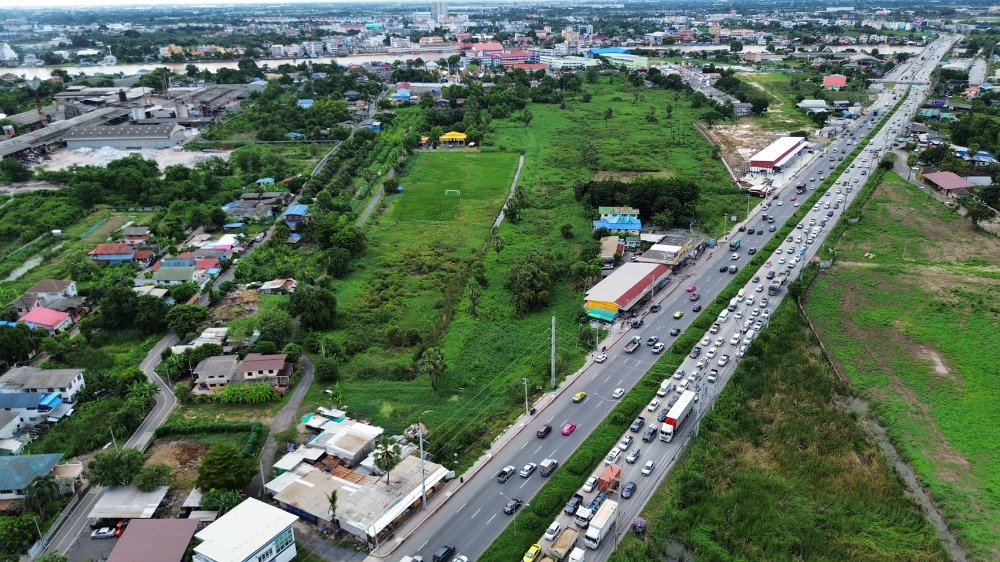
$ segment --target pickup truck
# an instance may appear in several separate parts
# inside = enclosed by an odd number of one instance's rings
[[[641,344],[641,340],[639,336],[633,336],[625,346],[624,351],[627,353],[631,353],[635,351]]]
[[[577,493],[568,501],[564,509],[564,511],[566,514],[571,516],[575,514],[578,509],[582,504],[584,498],[582,494]]]

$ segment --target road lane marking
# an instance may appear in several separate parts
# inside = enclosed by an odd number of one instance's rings
[[[481,508],[475,512],[470,518],[470,519],[474,518],[480,513],[481,509]]]
[[[425,542],[421,544],[421,546],[416,550],[419,552],[421,550],[428,544],[429,540],[430,539],[426,540],[425,541]]]
[[[496,514],[495,514],[487,521],[487,525],[489,525],[493,520],[496,516]]]
[[[456,514],[462,510],[467,504],[467,502],[466,502],[455,512]]]
[[[538,452],[542,447],[542,445],[538,445],[540,446],[534,451],[535,454],[539,453]]]
[[[522,450],[527,446],[527,442],[525,442],[522,446],[521,448]]]

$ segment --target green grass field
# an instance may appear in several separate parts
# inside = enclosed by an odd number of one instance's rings
[[[1000,559],[1000,457],[1000,427],[993,418],[1000,409],[1000,379],[994,375],[1000,356],[1000,339],[995,328],[1000,320],[1000,241],[973,230],[970,223],[891,173],[862,209],[861,219],[836,242],[838,261],[833,269],[818,277],[806,300],[806,308],[832,353],[834,362],[850,377],[852,384],[874,402],[880,419],[944,514],[973,560]],[[866,251],[875,255],[871,260],[864,257]]]

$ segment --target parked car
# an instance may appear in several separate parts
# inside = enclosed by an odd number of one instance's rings
[[[103,527],[96,530],[92,531],[91,536],[92,539],[109,539],[115,537],[115,528],[111,527]]]

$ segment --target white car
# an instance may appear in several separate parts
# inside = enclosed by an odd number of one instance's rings
[[[612,398],[618,399],[622,397],[625,393],[625,389],[623,388],[616,388],[612,394]]]
[[[781,257],[783,258],[779,258],[778,263],[781,264],[785,264],[786,262],[785,258]]]
[[[768,318],[770,315],[770,310],[768,309],[764,309],[762,313],[762,317],[764,318]]]
[[[777,203],[778,206],[783,206],[783,202],[782,200],[778,200]]]
[[[759,293],[762,293],[764,290],[764,285],[762,284],[760,284],[756,287],[755,291]]]
[[[751,312],[751,316],[756,317],[759,315],[760,311],[760,309],[758,308],[754,308]]]
[[[544,540],[551,541],[557,536],[561,529],[561,525],[555,520],[547,529],[543,537]],[[596,484],[596,477],[591,477],[595,482]]]
[[[701,340],[700,345],[703,346],[710,346],[712,341],[710,337],[706,337]]]
[[[747,350],[748,345],[742,345],[737,353],[737,356],[741,358],[744,357]]]
[[[586,481],[583,487],[583,491],[586,493],[593,491],[597,483],[597,476],[590,476]]]
[[[783,253],[783,249],[779,247],[774,251],[778,254],[782,254]]]
[[[737,311],[734,316],[735,319],[738,320],[742,319],[744,315],[742,311]]]
[[[715,347],[722,346],[724,342],[724,338],[723,337],[717,337],[714,343]]]
[[[651,401],[647,407],[647,411],[655,411],[657,407],[658,407],[660,402],[658,399],[655,399]]]
[[[753,305],[755,301],[755,296],[753,295],[749,295],[746,300],[746,304],[748,307]]]
[[[607,359],[607,355],[605,354],[598,354],[595,358],[595,362],[600,363],[604,363]]]
[[[738,345],[740,340],[740,336],[738,334],[734,334],[730,340],[730,345]]]
[[[648,460],[644,465],[640,473],[644,476],[650,476],[653,472],[655,465],[653,460]]]
[[[717,350],[714,346],[707,351],[706,356],[706,357],[710,359],[714,358],[717,352]]]

